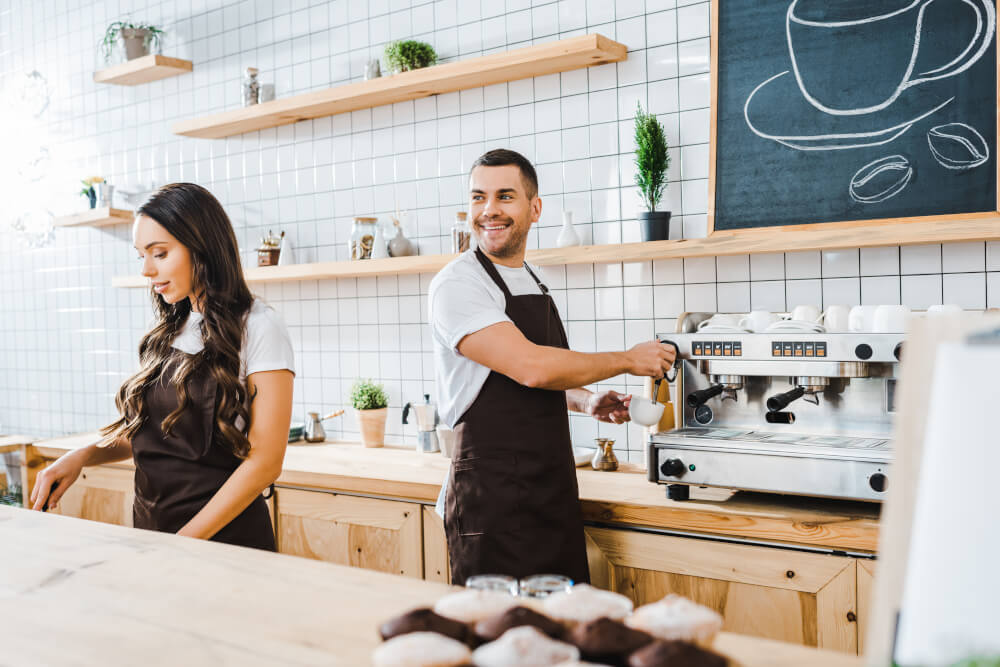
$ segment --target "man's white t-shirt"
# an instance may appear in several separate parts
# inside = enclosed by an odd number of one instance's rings
[[[287,369],[295,373],[293,348],[285,324],[279,313],[259,298],[255,298],[246,319],[240,358],[240,382],[245,384],[247,376],[257,372]],[[181,332],[177,334],[171,346],[188,354],[196,354],[204,349],[204,343],[201,336],[200,327],[202,315],[192,310]]]
[[[511,321],[505,312],[506,297],[479,262],[474,251],[469,250],[444,267],[433,279],[429,288],[429,314],[432,333],[439,417],[448,427],[453,427],[477,397],[490,372],[489,368],[462,356],[456,346],[465,336],[498,323]],[[514,268],[493,264],[512,295],[541,294],[541,289],[525,267]],[[531,267],[535,275],[539,275],[537,268]]]

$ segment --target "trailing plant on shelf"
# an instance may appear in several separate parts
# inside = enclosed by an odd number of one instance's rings
[[[654,114],[644,112],[641,105],[637,103],[635,122],[635,140],[636,148],[635,165],[637,170],[635,180],[641,198],[648,211],[639,212],[638,217],[642,224],[643,241],[667,239],[669,235],[669,223],[671,212],[656,211],[666,185],[666,173],[670,164],[670,156],[663,128]]]
[[[432,46],[426,43],[413,40],[390,42],[385,48],[384,54],[388,68],[394,73],[418,69],[434,65],[437,61],[437,55]]]
[[[366,447],[381,447],[384,443],[384,438],[388,399],[383,385],[370,380],[357,379],[351,388],[350,399],[359,424],[363,443]]]
[[[159,49],[162,37],[166,32],[151,24],[127,21],[115,21],[108,26],[101,43],[102,52],[106,62],[110,62],[115,42],[120,37],[125,48],[127,61],[147,55],[154,44]]]
[[[88,198],[91,209],[96,207],[96,191],[95,186],[104,182],[103,177],[93,176],[80,180],[83,186],[81,189],[79,194]]]

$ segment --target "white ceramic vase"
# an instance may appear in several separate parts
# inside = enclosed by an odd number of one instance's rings
[[[375,226],[375,233],[371,255],[371,259],[380,259],[389,257],[388,248],[388,244],[385,238],[381,222],[377,222]]]
[[[572,211],[564,211],[562,215],[563,219],[563,224],[556,241],[556,245],[561,248],[581,245],[581,241],[580,237],[573,225],[572,218],[573,216]]]

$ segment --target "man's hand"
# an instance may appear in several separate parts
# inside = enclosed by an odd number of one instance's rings
[[[631,394],[624,395],[612,390],[590,394],[587,400],[585,412],[599,421],[618,424],[630,421],[628,407],[631,400]]]
[[[629,360],[629,372],[634,375],[658,378],[663,377],[671,368],[675,360],[676,352],[675,348],[671,345],[652,340],[634,346],[625,353]]]

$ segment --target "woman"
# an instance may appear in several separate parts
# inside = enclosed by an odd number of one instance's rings
[[[285,326],[275,311],[251,294],[243,276],[236,239],[229,219],[218,201],[205,188],[185,182],[162,187],[138,211],[132,234],[144,275],[151,280],[157,322],[139,343],[140,371],[120,387],[116,402],[122,417],[102,430],[102,442],[65,454],[39,475],[30,497],[35,510],[54,506],[86,466],[133,458],[136,466],[133,526],[275,551],[274,532],[262,493],[280,474],[291,416],[293,385],[293,353]]]

